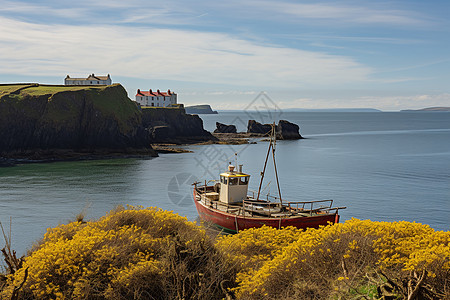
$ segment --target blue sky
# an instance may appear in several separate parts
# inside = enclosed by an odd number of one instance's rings
[[[119,1],[52,1],[0,1],[0,82],[33,82],[62,84],[65,76],[82,77],[92,73],[100,75],[111,74],[113,81],[122,83],[133,100],[137,89],[170,89],[178,93],[180,102],[187,104],[209,103],[216,109],[243,109],[263,90],[281,108],[354,108],[369,107],[384,110],[410,109],[437,106],[450,106],[450,0],[432,1],[364,1],[234,1],[147,1],[141,0]]]

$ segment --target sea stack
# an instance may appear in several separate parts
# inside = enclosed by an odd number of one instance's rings
[[[276,138],[281,140],[285,140],[302,139],[302,137],[299,132],[299,126],[286,120],[280,120],[277,125],[275,125]],[[272,124],[262,124],[254,120],[249,120],[248,123],[247,133],[259,134],[266,135],[270,134],[272,128]]]

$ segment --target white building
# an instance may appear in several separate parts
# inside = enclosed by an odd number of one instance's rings
[[[177,104],[177,94],[169,90],[166,92],[160,92],[160,90],[153,92],[151,88],[149,91],[142,91],[138,88],[135,98],[138,103],[143,107],[166,107]]]
[[[93,74],[92,74],[85,78],[71,78],[68,74],[66,77],[64,81],[65,86],[66,85],[111,85],[112,81],[109,74],[106,76],[97,76]]]

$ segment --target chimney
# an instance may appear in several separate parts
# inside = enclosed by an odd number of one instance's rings
[[[158,94],[161,94],[159,88],[157,91]]]
[[[149,89],[149,93],[152,94],[153,94],[152,89]]]
[[[239,173],[242,173],[242,169],[243,165],[242,164],[238,165],[239,167]]]
[[[141,92],[139,88],[137,91],[137,94],[141,94]]]

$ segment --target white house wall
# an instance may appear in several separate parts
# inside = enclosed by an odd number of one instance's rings
[[[136,100],[141,106],[156,107],[167,107],[173,104],[177,104],[177,99],[176,95],[172,95],[170,96],[165,96],[167,97],[161,96],[136,96]]]

